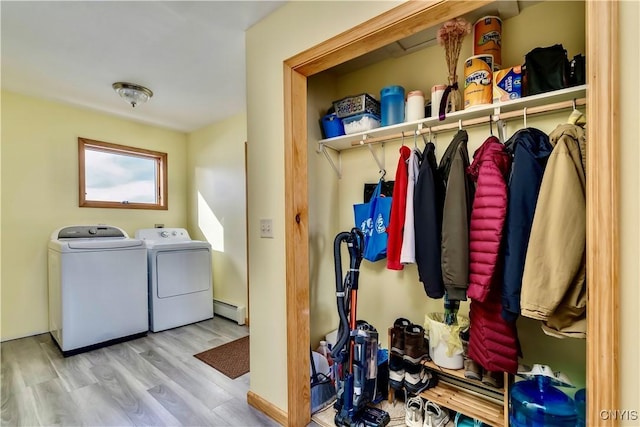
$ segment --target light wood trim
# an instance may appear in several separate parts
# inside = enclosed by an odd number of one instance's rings
[[[618,190],[617,164],[618,148],[618,118],[616,112],[618,101],[617,75],[612,75],[618,68],[617,2],[586,1],[587,9],[586,32],[588,36],[587,56],[588,64],[588,110],[590,151],[587,176],[587,249],[589,308],[587,344],[587,416],[589,425],[600,425],[599,410],[604,409],[619,410],[618,343],[618,209]],[[288,367],[288,411],[296,417],[289,420],[289,426],[306,425],[299,422],[309,418],[300,415],[309,412],[308,387],[308,367],[300,363],[308,355],[309,335],[308,313],[309,309],[308,290],[308,265],[301,256],[308,253],[308,232],[306,228],[307,190],[307,170],[300,168],[307,156],[307,130],[293,119],[297,117],[306,121],[306,77],[325,70],[412,33],[463,13],[464,8],[474,9],[491,2],[446,0],[438,3],[406,2],[388,12],[285,61],[285,180],[287,307],[287,336],[288,356],[297,363]],[[292,221],[296,211],[305,212],[303,226],[299,227]],[[425,21],[421,25],[410,19],[418,16]],[[295,185],[301,179],[305,185]],[[406,32],[401,28],[404,24],[408,27]]]
[[[288,358],[287,362],[288,376],[288,421],[290,426],[298,426],[307,425],[310,421],[309,344],[310,340],[309,297],[308,208],[307,173],[307,120],[306,116],[307,94],[306,78],[285,64],[284,71],[285,105],[290,106],[285,111],[285,220],[286,246],[286,270],[287,326]]]
[[[284,426],[287,425],[287,413],[261,397],[250,390],[247,394],[247,402],[249,405],[262,412],[277,422]]]
[[[484,5],[491,3],[495,0],[479,0],[475,1],[409,1],[338,35],[289,59],[285,63],[298,72],[307,77],[325,70],[406,37],[422,30],[434,26],[454,17],[463,15]]]
[[[588,305],[587,328],[587,425],[619,425],[612,417],[605,421],[600,416],[600,411],[624,409],[619,406],[619,290],[619,232],[618,228],[619,194],[618,160],[619,156],[619,74],[618,3],[614,1],[587,1],[586,10],[588,106],[587,111],[587,142],[588,146],[587,179],[587,285]]]
[[[134,147],[93,140],[86,138],[78,137],[78,145],[79,207],[104,208],[131,209],[160,210],[168,210],[168,157],[167,153],[160,152]],[[102,151],[110,153],[115,152],[138,157],[147,157],[156,161],[159,166],[156,170],[156,178],[159,202],[154,204],[148,203],[129,203],[125,204],[118,202],[92,201],[86,200],[85,187],[86,189],[85,170],[85,151],[88,146],[95,151]]]
[[[504,388],[503,411],[503,420],[504,426],[509,426],[509,405],[511,386],[512,376],[505,372],[504,375]]]

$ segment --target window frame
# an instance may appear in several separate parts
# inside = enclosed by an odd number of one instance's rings
[[[168,210],[168,197],[167,162],[168,158],[167,153],[160,152],[128,146],[93,140],[87,138],[79,137],[78,142],[79,192],[79,207],[103,208],[130,209]],[[86,200],[86,184],[85,153],[87,149],[114,154],[151,159],[156,162],[156,176],[155,178],[157,203],[135,203],[123,201],[119,202]]]

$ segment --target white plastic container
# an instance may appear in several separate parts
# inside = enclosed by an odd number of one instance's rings
[[[329,362],[325,356],[317,352],[313,351],[312,353],[316,371],[319,374],[323,374],[328,377],[330,377],[330,373]],[[314,374],[313,373],[312,367],[310,363],[310,375]]]
[[[434,363],[441,367],[449,369],[461,369],[463,366],[463,355],[462,342],[459,336],[459,332],[469,326],[469,319],[459,314],[457,315],[458,323],[454,325],[448,325],[444,323],[444,313],[431,313],[425,316],[425,322],[424,327],[429,335],[430,356]]]
[[[438,117],[439,115],[440,104],[447,85],[436,85],[431,88],[431,117]]]
[[[405,121],[408,122],[416,121],[425,118],[425,107],[424,109],[425,100],[423,92],[419,90],[415,90],[408,93],[406,103]]]
[[[367,113],[349,117],[342,119],[344,127],[345,133],[347,135],[364,131],[369,130],[380,127],[380,119],[374,115]]]

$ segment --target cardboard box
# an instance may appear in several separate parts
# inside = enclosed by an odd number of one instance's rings
[[[493,95],[493,102],[502,102],[523,97],[522,96],[522,68],[520,65],[512,67],[499,70],[494,72]]]

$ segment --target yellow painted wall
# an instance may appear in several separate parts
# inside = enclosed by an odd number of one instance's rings
[[[620,1],[620,78],[621,96],[620,121],[621,125],[620,140],[620,224],[620,324],[620,373],[621,409],[634,410],[640,415],[640,374],[637,369],[640,352],[638,328],[640,324],[640,285],[640,176],[638,165],[640,165],[640,146],[639,142],[640,128],[640,108],[638,102],[640,98],[640,85],[636,84],[638,72],[640,68],[640,3],[635,1]],[[640,426],[640,418],[635,420],[627,419],[622,424],[627,426]]]
[[[1,236],[2,242],[2,295],[1,340],[7,340],[48,331],[47,246],[51,233],[56,229],[65,225],[103,223],[121,227],[131,236],[140,228],[153,227],[155,223],[163,223],[167,226],[187,227],[187,211],[186,134],[136,123],[97,113],[3,91],[1,101],[2,113],[1,122],[2,178],[1,182],[2,212]],[[167,211],[83,208],[78,207],[77,137],[87,138],[164,152],[168,153],[169,207]]]
[[[246,34],[248,145],[248,171],[249,263],[251,335],[251,348],[264,350],[251,352],[251,391],[278,407],[286,411],[287,405],[285,259],[284,218],[284,180],[283,61],[292,56],[395,6],[398,2],[360,2],[290,2],[248,30]],[[259,239],[259,218],[273,218],[274,239]],[[306,259],[299,262],[310,262]]]
[[[246,114],[242,113],[188,134],[187,169],[189,194],[188,199],[188,224],[192,239],[208,240],[212,245],[214,299],[238,306],[247,306],[247,263],[245,181],[245,164]]]

